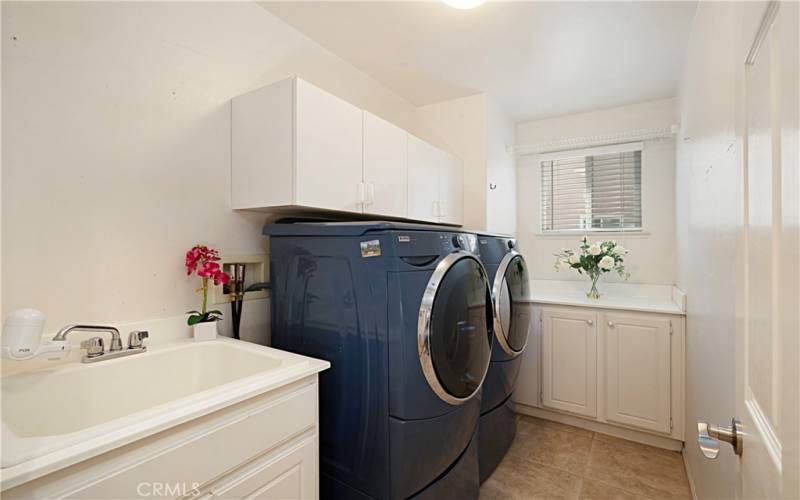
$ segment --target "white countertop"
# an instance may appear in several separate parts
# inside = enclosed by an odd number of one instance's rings
[[[529,302],[533,303],[636,311],[682,315],[686,314],[686,298],[684,293],[675,286],[665,285],[653,285],[618,283],[599,283],[598,288],[602,294],[600,299],[590,299],[585,295],[591,286],[590,281],[531,280]]]
[[[3,451],[0,489],[4,490],[50,473],[256,396],[266,393],[324,370],[331,365],[327,362],[225,337],[205,342],[196,342],[189,336],[184,316],[147,323],[153,341],[146,353],[90,364],[83,364],[73,359],[58,363],[38,362],[25,366],[27,362],[5,362],[2,376],[4,399],[17,397],[16,414],[4,407],[2,426]],[[198,359],[195,350],[204,348],[231,350],[231,355],[249,356],[251,368],[218,384],[158,400],[153,404],[146,402],[135,410],[119,415],[97,416],[97,422],[87,421],[87,426],[55,426],[53,430],[47,430],[48,421],[26,425],[25,415],[39,408],[51,419],[80,419],[80,411],[68,411],[61,415],[52,407],[61,404],[46,396],[52,393],[54,384],[72,384],[71,391],[83,391],[87,394],[100,394],[95,385],[106,384],[122,393],[119,397],[137,398],[137,392],[125,383],[147,380],[146,387],[138,387],[143,392],[163,391],[165,387],[152,387],[154,380],[168,381],[176,378],[172,372],[188,370],[190,380],[192,375],[186,360]],[[142,370],[157,370],[154,377],[143,376]],[[77,393],[74,404],[79,405],[84,394]]]

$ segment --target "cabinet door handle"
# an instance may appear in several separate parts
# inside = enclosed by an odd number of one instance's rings
[[[587,319],[587,324],[591,326],[592,324],[593,326],[593,320],[589,319],[588,321]]]
[[[363,205],[365,201],[365,187],[364,182],[359,182],[357,185],[357,203]]]
[[[609,327],[613,327],[614,325],[615,324],[611,321],[609,321],[608,324]]]

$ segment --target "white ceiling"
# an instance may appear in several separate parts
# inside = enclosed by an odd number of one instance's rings
[[[513,119],[520,121],[675,96],[696,3],[692,2],[490,2],[472,10],[453,9],[438,1],[416,2],[321,2],[291,1],[287,2],[259,2],[263,7],[416,105],[424,105],[482,92],[492,95]]]

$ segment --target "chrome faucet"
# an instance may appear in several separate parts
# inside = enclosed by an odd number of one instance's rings
[[[76,324],[66,326],[59,330],[53,340],[54,341],[65,341],[67,334],[74,331],[91,332],[105,332],[110,333],[112,337],[109,351],[121,351],[123,348],[120,334],[118,329],[110,326],[94,325],[86,325]]]
[[[86,354],[83,358],[81,362],[88,363],[109,359],[118,358],[147,351],[143,341],[150,336],[147,331],[135,331],[130,333],[128,342],[129,346],[125,349],[118,329],[112,326],[75,324],[66,326],[60,330],[52,340],[56,342],[65,342],[68,334],[74,331],[91,332],[105,332],[111,334],[111,341],[109,349],[106,353],[105,349],[104,342],[102,337],[93,337],[80,343],[81,348],[86,350]]]

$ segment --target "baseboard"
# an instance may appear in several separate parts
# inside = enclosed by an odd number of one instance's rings
[[[695,487],[695,485],[687,459],[686,455],[685,450],[681,453],[685,471],[686,473],[690,488],[690,490],[693,500],[697,500],[698,499]]]
[[[575,416],[517,403],[516,404],[516,412],[522,414],[557,422],[620,438],[673,451],[682,451],[684,442],[678,440],[620,427]]]

